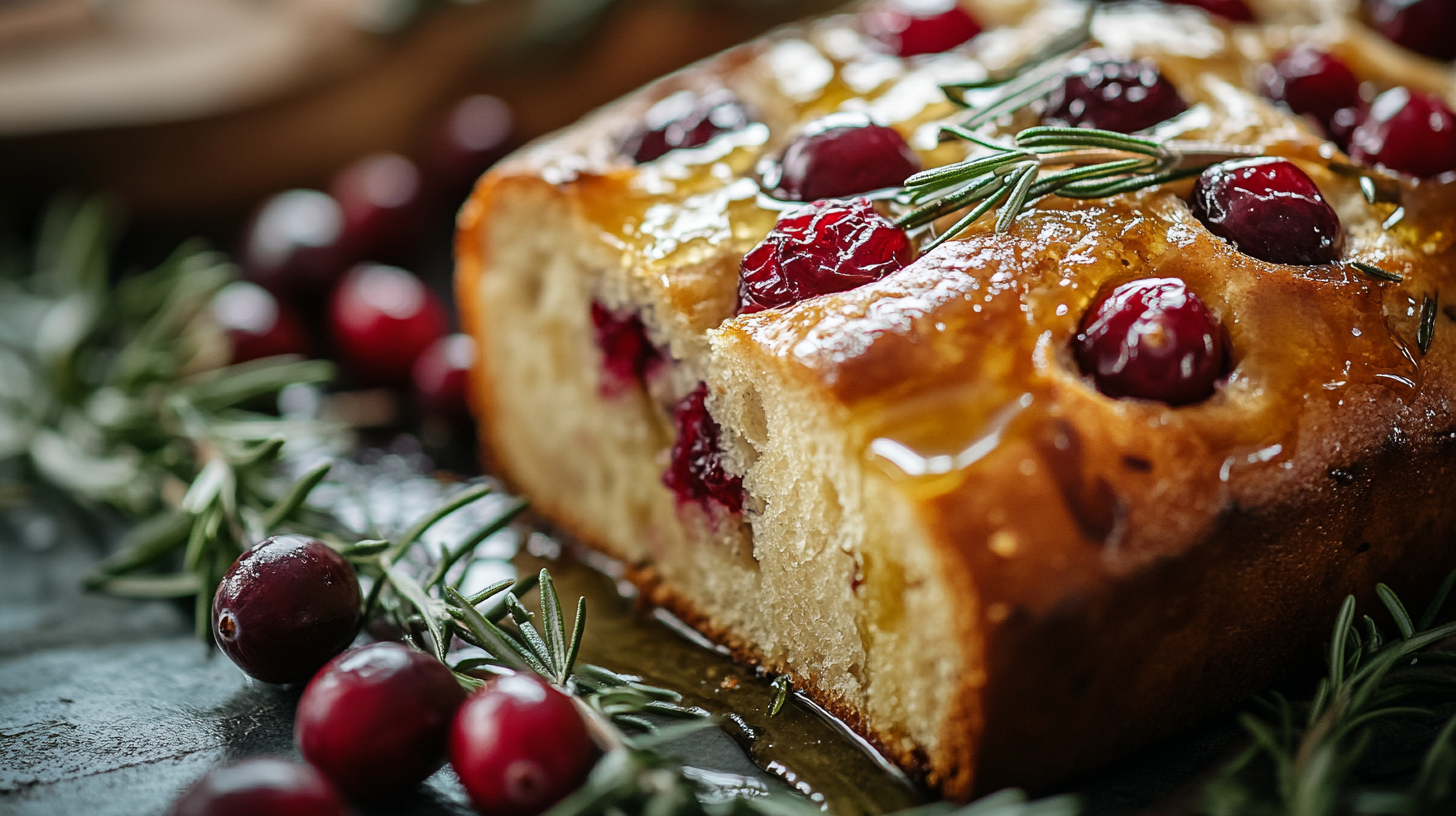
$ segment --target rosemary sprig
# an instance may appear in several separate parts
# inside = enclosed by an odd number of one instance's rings
[[[1018,132],[1010,145],[983,136],[963,124],[943,124],[941,132],[985,148],[985,152],[957,163],[924,171],[908,178],[898,200],[910,208],[895,220],[898,227],[920,229],[951,213],[968,210],[955,224],[930,240],[922,248],[925,252],[963,232],[988,212],[997,211],[995,229],[999,232],[1009,229],[1016,216],[1047,195],[1084,199],[1100,198],[1152,187],[1197,175],[1210,166],[1226,160],[1257,155],[1255,150],[1196,142],[1162,141],[1103,130],[1036,126]],[[1024,105],[1031,99],[1015,94],[1007,104]],[[986,111],[999,111],[1003,104],[994,102]]]
[[[1328,676],[1321,680],[1310,703],[1293,703],[1276,693],[1263,701],[1264,715],[1245,714],[1239,718],[1254,740],[1205,790],[1204,811],[1212,816],[1258,813],[1322,816],[1342,811],[1349,779],[1369,744],[1372,724],[1394,718],[1436,718],[1438,707],[1451,704],[1456,677],[1436,667],[1456,665],[1456,654],[1426,651],[1433,645],[1456,635],[1456,623],[1433,625],[1456,581],[1453,571],[1419,619],[1412,618],[1390,587],[1379,585],[1376,592],[1395,624],[1396,636],[1390,640],[1368,614],[1357,627],[1355,597],[1347,597],[1340,610],[1328,652]],[[1414,815],[1450,813],[1456,806],[1456,747],[1452,741],[1456,718],[1442,728],[1428,752],[1416,781],[1406,792],[1370,793],[1355,797],[1358,812]],[[1260,771],[1273,772],[1272,791],[1256,783]]]
[[[289,486],[276,475],[285,439],[328,434],[324,425],[280,418],[249,409],[251,402],[291,384],[327,382],[334,371],[329,363],[284,357],[225,367],[214,351],[220,331],[210,319],[211,298],[237,274],[226,258],[196,242],[185,243],[155,270],[114,276],[108,262],[116,221],[105,198],[59,198],[46,213],[31,257],[14,259],[0,272],[0,433],[0,472],[15,476],[3,493],[22,495],[44,485],[84,507],[105,505],[140,521],[112,555],[100,562],[84,582],[88,588],[129,596],[198,598],[198,632],[205,631],[205,614],[218,579],[245,546],[282,527],[308,527],[303,501],[328,469],[320,465]]]

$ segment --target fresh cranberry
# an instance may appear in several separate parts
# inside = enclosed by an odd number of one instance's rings
[[[408,382],[416,357],[448,331],[448,316],[439,299],[416,277],[403,269],[377,264],[362,264],[352,269],[339,283],[332,298],[331,311],[333,336],[343,359],[358,378],[366,382],[392,384]]]
[[[305,681],[353,640],[361,619],[359,584],[354,570],[344,558],[319,540],[299,535],[281,535],[265,539],[237,558],[219,585],[213,601],[212,632],[219,648],[249,675],[269,683],[288,683]]]
[[[700,95],[686,90],[671,94],[654,104],[645,114],[643,126],[625,140],[622,150],[639,164],[652,161],[673,150],[702,146],[717,135],[742,129],[752,121],[752,117],[740,102],[727,90],[719,90]]]
[[[603,396],[612,397],[621,395],[641,386],[662,362],[662,356],[648,338],[645,326],[638,315],[630,313],[617,314],[594,300],[590,307],[595,340],[603,356],[600,391]]]
[[[896,130],[867,122],[862,124],[838,125],[807,132],[793,141],[786,150],[780,163],[777,195],[788,200],[803,201],[845,197],[880,189],[901,186],[907,178],[920,170],[920,161]]]
[[[170,812],[174,816],[257,816],[262,813],[271,816],[347,816],[347,811],[332,787],[314,768],[274,758],[254,758],[210,771],[177,801]]]
[[[497,97],[486,95],[472,95],[456,103],[428,139],[426,155],[422,163],[431,184],[439,193],[454,194],[469,186],[496,161],[503,157],[510,146],[514,127],[514,118],[508,105]]]
[[[346,263],[340,241],[344,225],[343,212],[333,197],[315,190],[296,189],[277,194],[266,201],[250,221],[243,239],[242,253],[244,266],[249,277],[277,290],[312,292],[326,289],[340,273]]]
[[[706,408],[707,385],[701,384],[674,407],[673,418],[676,435],[670,454],[670,463],[663,475],[664,484],[671,489],[680,503],[696,502],[708,510],[714,502],[734,514],[742,513],[743,495],[742,478],[726,471],[720,439],[721,429]]]
[[[425,224],[426,215],[419,172],[413,162],[398,154],[382,153],[369,156],[347,167],[336,176],[330,190],[342,209],[344,221],[341,243],[353,260],[397,258],[418,238]]]
[[[444,764],[452,719],[467,695],[450,670],[435,658],[396,642],[377,642],[345,652],[332,660],[309,683],[298,703],[294,731],[301,754],[345,793],[359,798],[394,795],[419,784]]]
[[[424,408],[431,412],[451,416],[463,416],[467,414],[467,392],[469,373],[476,359],[476,347],[473,338],[465,334],[453,334],[439,339],[420,354],[412,368],[416,394]]]
[[[1358,109],[1362,102],[1359,92],[1359,81],[1347,65],[1336,57],[1307,45],[1301,45],[1277,55],[1272,63],[1261,66],[1258,76],[1260,89],[1265,97],[1284,104],[1296,114],[1312,117],[1328,133],[1333,133],[1332,123],[1337,113],[1343,109]]]
[[[1308,265],[1328,263],[1338,258],[1343,242],[1343,230],[1337,215],[1308,175],[1293,163],[1279,158],[1262,157],[1219,164],[1205,170],[1195,183],[1192,196],[1192,213],[1215,234],[1227,240],[1243,253],[1273,263]]]
[[[881,279],[907,265],[914,253],[908,236],[876,211],[869,201],[861,198],[849,201],[823,200],[787,212],[764,240],[746,255],[740,265],[739,313],[750,313],[793,304],[811,297],[844,291]]]
[[[302,321],[293,309],[262,287],[249,282],[239,281],[225,286],[213,299],[210,309],[214,318],[227,333],[232,346],[232,362],[237,363],[278,355],[291,354],[308,355],[310,345]]]
[[[534,676],[509,675],[491,681],[463,705],[455,719],[450,738],[450,761],[477,810],[492,816],[537,816],[584,784],[598,753],[576,706],[567,695]]]
[[[1255,18],[1251,10],[1243,0],[1170,0],[1173,4],[1191,6],[1203,9],[1213,16],[1232,22],[1254,22]]]
[[[1382,93],[1372,103],[1368,113],[1356,128],[1350,138],[1349,155],[1356,160],[1420,178],[1428,178],[1456,169],[1456,116],[1437,95],[1396,87]]]
[[[1227,353],[1221,324],[1197,295],[1188,290],[1183,281],[1173,278],[1138,280],[1122,284],[1097,299],[1083,317],[1073,348],[1082,372],[1093,378],[1098,390],[1109,397],[1129,397],[1182,405],[1200,400],[1212,395],[1216,381],[1225,373]]]
[[[984,29],[977,20],[954,0],[887,0],[872,7],[865,13],[863,22],[866,32],[900,57],[907,57],[948,51],[970,40]]]
[[[1042,120],[1044,125],[1062,127],[1084,127],[1127,133],[1143,130],[1184,112],[1187,106],[1171,83],[1161,75],[1159,66],[1150,59],[1124,61],[1109,60],[1097,61],[1078,60],[1071,65],[1062,82],[1049,96]]]
[[[1366,8],[1370,25],[1396,44],[1441,61],[1456,59],[1456,0],[1368,0]]]

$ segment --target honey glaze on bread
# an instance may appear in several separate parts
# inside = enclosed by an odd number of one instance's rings
[[[1321,635],[1341,597],[1384,580],[1417,590],[1455,564],[1456,326],[1438,307],[1456,261],[1456,184],[1357,167],[1304,120],[1258,95],[1259,68],[1292,43],[1316,43],[1382,88],[1400,84],[1451,95],[1449,73],[1348,21],[1293,3],[1255,5],[1261,25],[1230,25],[1189,7],[1106,6],[1092,22],[1099,53],[1153,60],[1189,108],[1149,131],[1154,138],[1206,141],[1288,159],[1313,182],[1344,228],[1335,262],[1303,266],[1260,261],[1209,231],[1188,208],[1192,179],[1094,200],[1046,197],[997,232],[991,216],[878,281],[751,314],[739,310],[739,263],[775,226],[783,206],[763,196],[759,176],[801,132],[830,116],[865,115],[898,131],[926,169],[965,159],[967,143],[935,141],[936,124],[957,112],[938,87],[1018,65],[1077,19],[1082,7],[1053,3],[971,9],[988,30],[949,53],[899,59],[870,41],[850,14],[789,28],[666,78],[519,154],[485,177],[460,216],[457,282],[465,323],[482,347],[472,393],[490,461],[552,521],[623,562],[647,595],[746,660],[783,674],[917,776],[955,799],[1005,784],[1044,785],[1134,749],[1259,690]],[[1228,358],[1211,396],[1181,405],[1101,394],[1072,351],[1086,312],[1111,287],[1148,278],[1180,279],[1223,327]],[[708,98],[730,93],[756,121],[640,165],[621,154],[653,104],[682,91]],[[725,483],[741,478],[743,510],[673,495],[662,479],[683,439],[680,405],[703,382]],[[604,387],[601,314],[636,318],[664,363],[644,366],[640,388]],[[1004,136],[1036,122],[1022,110],[1003,125]]]

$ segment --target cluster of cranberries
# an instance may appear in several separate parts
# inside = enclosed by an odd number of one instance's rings
[[[263,203],[249,223],[239,248],[246,280],[228,286],[214,300],[211,311],[230,339],[235,363],[281,354],[311,355],[322,351],[342,362],[352,383],[365,386],[412,386],[419,403],[430,413],[456,417],[464,412],[464,373],[472,364],[473,347],[461,336],[450,336],[450,317],[441,299],[415,275],[396,265],[410,257],[427,225],[438,212],[457,204],[466,187],[510,146],[511,116],[504,103],[493,97],[473,95],[456,104],[427,136],[420,163],[392,152],[368,156],[341,170],[326,191],[297,189],[276,194]],[[309,326],[328,326],[314,335]]]
[[[205,777],[176,803],[176,816],[232,816],[236,814],[345,814],[342,796],[367,801],[386,799],[413,789],[449,761],[480,812],[508,816],[536,816],[582,784],[597,757],[597,749],[571,697],[532,675],[499,676],[469,697],[451,671],[437,659],[397,642],[375,642],[346,651],[361,625],[358,579],[348,561],[322,542],[302,536],[277,536],[259,543],[235,562],[214,596],[212,631],[220,647],[239,667],[257,679],[275,683],[307,683],[297,706],[294,738],[307,765],[261,758],[218,769]]]

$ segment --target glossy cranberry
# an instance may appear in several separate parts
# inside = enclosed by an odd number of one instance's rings
[[[344,558],[319,540],[299,535],[281,535],[265,539],[240,556],[228,570],[214,595],[211,630],[220,649],[249,675],[268,683],[303,682],[352,642],[361,621],[360,592],[355,571]]]
[[[232,346],[232,362],[239,363],[271,356],[289,354],[308,355],[310,345],[303,323],[295,311],[264,288],[250,282],[238,281],[225,286],[213,299],[210,309],[214,318],[227,333]]]
[[[362,159],[341,171],[334,179],[330,191],[341,207],[344,219],[341,243],[351,260],[374,260],[398,258],[418,238],[424,227],[426,216],[420,173],[412,161],[398,154],[380,153]]]
[[[1122,284],[1099,297],[1083,317],[1073,348],[1082,372],[1093,379],[1099,391],[1110,397],[1130,397],[1181,405],[1201,400],[1212,394],[1217,380],[1225,374],[1227,353],[1222,326],[1199,297],[1177,278],[1138,280]]]
[[[896,130],[870,123],[832,126],[807,132],[793,141],[786,150],[779,165],[776,196],[793,201],[811,201],[830,198],[842,198],[858,194],[902,185],[906,178],[920,170],[920,161]]]
[[[1362,103],[1359,91],[1359,81],[1346,64],[1334,56],[1306,45],[1302,45],[1276,55],[1272,63],[1261,66],[1258,76],[1260,89],[1265,97],[1284,104],[1295,113],[1311,117],[1328,133],[1334,134],[1333,121],[1337,113],[1344,109],[1358,109]]]
[[[1421,178],[1433,177],[1456,169],[1456,116],[1437,95],[1396,87],[1382,93],[1372,103],[1368,113],[1352,133],[1348,152],[1354,160]]]
[[[416,396],[426,411],[451,416],[464,416],[468,413],[467,392],[469,373],[476,359],[476,347],[473,338],[464,334],[452,334],[437,340],[418,357],[413,367],[413,378]]]
[[[663,475],[664,484],[673,492],[679,503],[697,503],[705,509],[711,509],[714,503],[733,513],[742,513],[743,497],[742,478],[729,473],[725,466],[720,437],[721,429],[706,408],[707,385],[701,384],[674,407],[673,418],[676,436],[671,449],[669,465]]]
[[[1150,59],[1130,61],[1076,61],[1069,68],[1061,83],[1049,96],[1042,121],[1047,126],[1092,128],[1127,133],[1144,130],[1185,111],[1187,106],[1171,83],[1161,75],[1158,65]]]
[[[954,0],[888,0],[873,6],[865,12],[863,20],[865,31],[894,53],[902,57],[945,52],[970,40],[984,29],[977,20]]]
[[[823,200],[786,212],[767,237],[744,257],[740,267],[739,314],[794,304],[807,298],[848,290],[880,279],[908,264],[914,253],[907,235],[878,213],[866,198],[849,201]]]
[[[473,95],[460,100],[447,113],[427,142],[423,166],[432,186],[441,193],[454,194],[466,188],[507,152],[511,145],[515,120],[507,103],[497,97],[486,95]]]
[[[1372,26],[1393,42],[1421,54],[1443,61],[1456,60],[1456,0],[1366,0],[1367,16]]]
[[[365,382],[379,384],[398,384],[408,382],[415,361],[422,352],[448,331],[448,318],[443,304],[418,278],[403,269],[377,264],[361,264],[347,273],[335,289],[331,305],[332,332],[342,358],[356,377]]]
[[[1243,0],[1170,0],[1173,4],[1191,6],[1203,9],[1213,16],[1232,22],[1254,22],[1255,18],[1251,10]]]
[[[170,812],[174,816],[317,816],[347,816],[348,812],[329,783],[312,767],[272,758],[254,758],[213,770],[203,777],[176,802]]]
[[[661,355],[647,336],[646,329],[639,316],[632,313],[615,313],[594,300],[590,307],[595,341],[603,356],[600,391],[603,396],[612,397],[621,395],[642,386],[663,361]]]
[[[249,277],[276,290],[311,292],[326,290],[347,263],[340,242],[344,226],[343,212],[333,197],[315,190],[295,189],[275,195],[266,201],[250,221],[244,236],[242,249],[243,263]]]
[[[597,757],[597,750],[572,699],[535,676],[511,675],[493,680],[460,707],[450,734],[450,761],[477,810],[491,816],[536,816],[583,785]]]
[[[394,795],[417,785],[445,764],[451,722],[466,695],[450,670],[435,658],[396,642],[379,642],[347,651],[332,660],[312,679],[298,702],[294,734],[302,755],[348,795],[361,798]]]
[[[1216,164],[1202,173],[1193,187],[1192,212],[1212,232],[1228,241],[1244,254],[1273,263],[1307,265],[1329,263],[1337,258],[1343,245],[1343,230],[1337,215],[1308,175],[1293,163],[1279,158],[1262,157]]]
[[[703,146],[717,135],[742,129],[752,121],[752,117],[740,102],[727,90],[719,90],[700,95],[686,90],[671,94],[654,104],[645,114],[643,126],[625,141],[622,150],[639,164],[652,161],[673,150]]]

